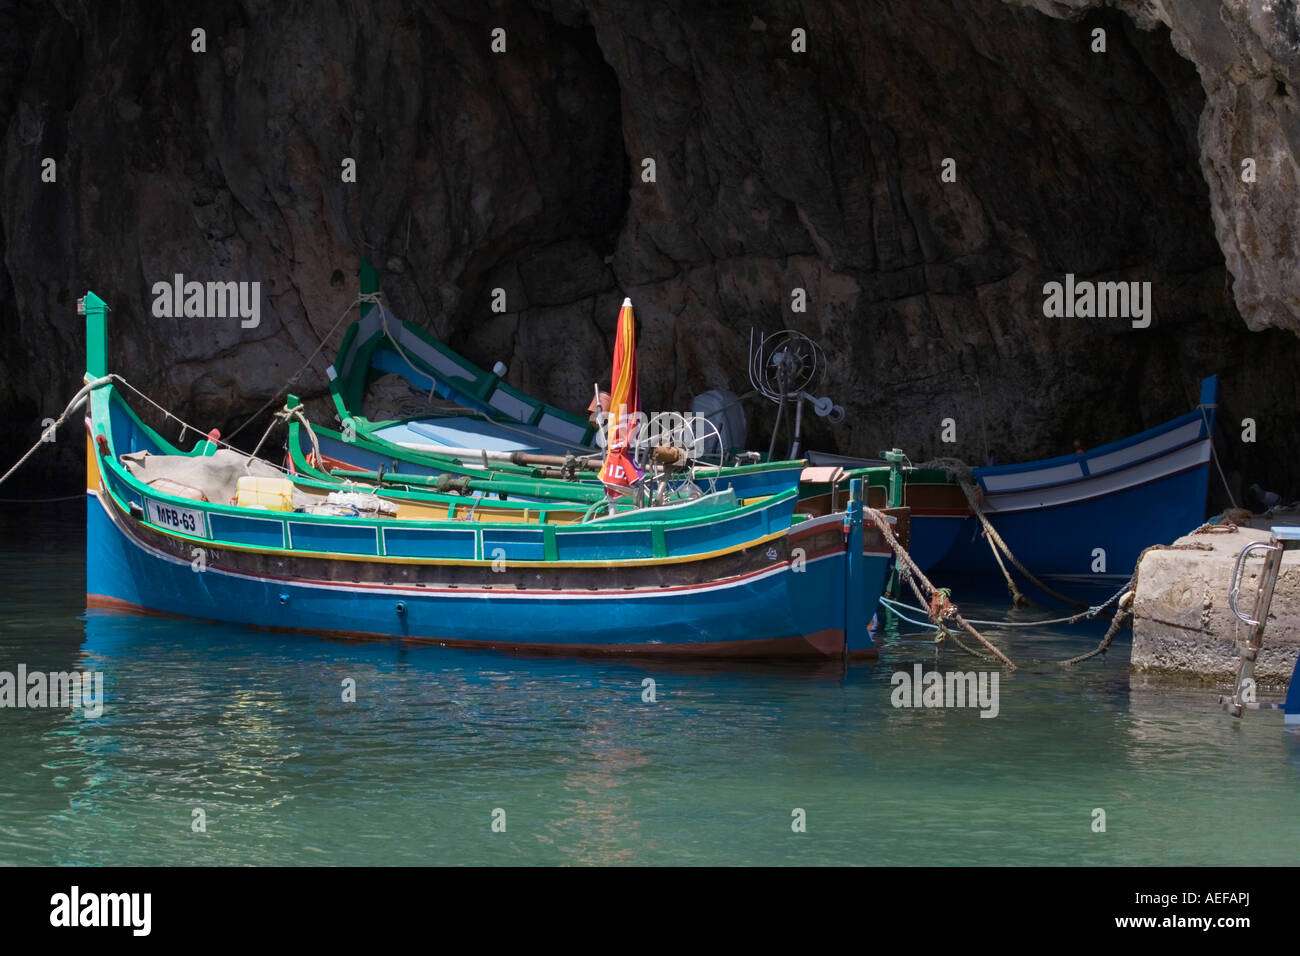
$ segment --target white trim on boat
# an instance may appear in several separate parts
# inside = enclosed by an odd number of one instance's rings
[[[548,412],[543,414],[536,427],[545,434],[553,436],[565,442],[581,445],[586,434],[587,428],[559,418]]]
[[[1077,480],[1085,477],[1080,463],[1074,462],[1067,464],[1032,470],[1026,470],[1008,474],[984,475],[980,480],[988,492],[993,493],[1028,489],[1044,485],[1050,485]]]
[[[383,327],[377,309],[372,308],[370,312],[356,323],[357,331],[352,340],[351,347],[342,364],[341,374],[345,377],[349,375],[360,346]]]
[[[489,402],[491,406],[522,423],[527,423],[536,409],[500,388],[496,388],[492,393]]]
[[[1088,467],[1093,474],[1099,474],[1173,449],[1177,447],[1194,441],[1200,437],[1203,421],[1196,420],[1162,434],[1122,449],[1088,460]]]
[[[1146,461],[1132,467],[1114,469],[1102,475],[1093,476],[1062,485],[1054,485],[1038,489],[988,495],[982,505],[987,513],[1003,513],[1069,505],[1150,483],[1208,463],[1210,458],[1210,440],[1206,438],[1157,458]]]
[[[1165,432],[1116,450],[1094,456],[1082,455],[1075,461],[1035,469],[1032,462],[999,473],[978,475],[985,490],[990,493],[1003,493],[1029,490],[1051,485],[1073,482],[1119,469],[1148,458],[1159,456],[1195,441],[1201,437],[1203,421],[1196,419]]]
[[[402,349],[413,354],[427,363],[437,373],[443,376],[473,381],[473,373],[411,331],[409,327],[392,317],[399,325],[398,339]]]

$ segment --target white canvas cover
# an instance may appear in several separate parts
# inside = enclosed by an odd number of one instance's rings
[[[160,479],[168,479],[203,491],[209,501],[221,504],[228,504],[236,493],[238,479],[245,475],[276,478],[284,478],[284,473],[265,462],[228,449],[219,449],[210,456],[157,455],[142,451],[121,455],[121,461],[132,475],[148,484]],[[317,500],[295,488],[293,494],[294,506],[298,507]]]

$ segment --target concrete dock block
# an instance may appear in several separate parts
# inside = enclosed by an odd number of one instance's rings
[[[1177,673],[1221,684],[1235,680],[1241,646],[1249,636],[1249,628],[1234,617],[1227,599],[1233,566],[1240,549],[1252,541],[1269,539],[1269,531],[1243,527],[1235,532],[1192,534],[1178,539],[1171,550],[1150,550],[1140,559],[1133,613],[1132,667],[1139,670]],[[1257,683],[1262,686],[1286,687],[1300,652],[1300,552],[1285,553],[1255,671]],[[1238,605],[1248,617],[1254,609],[1254,596],[1263,564],[1262,558],[1251,558],[1243,574]]]

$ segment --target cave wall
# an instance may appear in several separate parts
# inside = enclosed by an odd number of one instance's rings
[[[1251,329],[1278,327],[1300,332],[1300,249],[1294,235],[1300,212],[1300,15],[1297,0],[1219,0],[1210,3],[1181,0],[1011,0],[1072,21],[1103,5],[1120,8],[1144,28],[1167,27],[1173,48],[1195,65],[1205,96],[1197,137],[1202,172],[1210,190],[1215,231],[1234,279],[1234,300]],[[1242,163],[1253,161],[1255,180],[1246,183]]]
[[[193,4],[0,1],[0,127],[5,133],[0,199],[0,409],[0,452],[11,461],[78,387],[83,339],[73,300],[91,287],[113,306],[114,367],[196,425],[230,429],[253,413],[322,343],[332,356],[360,254],[377,262],[390,304],[484,365],[507,361],[511,383],[579,411],[607,369],[618,302],[629,294],[637,307],[643,405],[671,410],[710,386],[744,391],[748,329],[801,328],[822,342],[831,360],[824,389],[850,412],[844,426],[811,423],[816,445],[861,454],[900,444],[917,461],[939,454],[1005,460],[1066,452],[1073,436],[1095,445],[1187,410],[1202,374],[1223,374],[1230,467],[1278,490],[1300,495],[1300,465],[1280,453],[1300,438],[1295,368],[1300,349],[1294,239],[1296,130],[1289,41],[1296,5],[1227,3],[1222,17],[1195,19],[1182,4],[1124,0],[1122,12],[1091,2],[968,0],[713,3],[559,0],[286,5],[252,0]],[[1042,284],[1065,274],[1153,282],[1156,318],[1146,330],[1119,319],[1044,319]],[[180,272],[188,278],[262,282],[262,325],[151,316],[151,284]],[[26,474],[74,485],[79,442],[72,430]],[[294,388],[323,418],[324,356]],[[1246,151],[1268,157],[1253,191],[1241,189],[1233,169]],[[751,404],[751,441],[764,444],[772,408]],[[1235,441],[1244,416],[1258,420],[1258,445]],[[957,419],[958,444],[939,442],[939,421]],[[57,158],[58,183],[40,182],[42,157]],[[507,29],[507,53],[492,54],[490,30]],[[340,181],[342,158],[357,159],[357,183]],[[191,52],[192,28],[207,30],[207,53]],[[792,289],[807,290],[807,312],[790,311]],[[507,313],[491,312],[492,289],[506,289]],[[943,158],[957,160],[957,182],[940,181]],[[792,29],[807,30],[807,53],[791,50]],[[1093,29],[1106,30],[1107,52],[1090,51]],[[657,182],[642,182],[642,159],[655,159]]]

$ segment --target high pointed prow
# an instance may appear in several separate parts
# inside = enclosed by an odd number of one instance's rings
[[[89,291],[77,301],[77,313],[86,317],[86,375],[88,379],[100,378],[107,374],[107,314],[109,309],[106,303],[93,292]]]
[[[71,416],[81,408],[95,391],[109,385],[110,379],[106,372],[106,321],[107,305],[93,293],[87,292],[86,296],[77,300],[77,312],[87,317],[87,369],[83,385],[72,398],[57,419],[44,421],[41,436],[31,448],[0,476],[1,486],[44,446],[52,442],[57,431]],[[88,459],[93,462],[93,451]]]
[[[361,257],[358,273],[359,281],[359,292],[362,297],[371,296],[379,292],[379,279],[378,272],[368,258]],[[366,307],[363,303],[362,315],[364,315]]]

